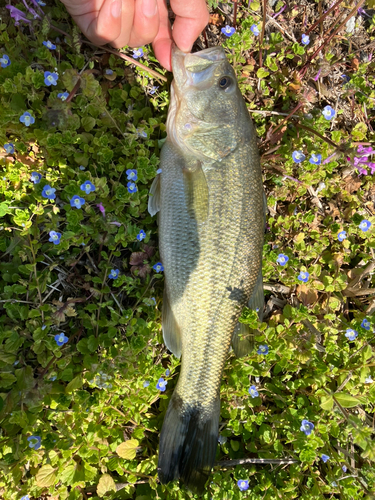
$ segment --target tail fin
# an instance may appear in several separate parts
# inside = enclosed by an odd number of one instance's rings
[[[180,478],[189,490],[199,494],[203,494],[205,484],[209,476],[214,463],[218,440],[218,428],[220,412],[220,400],[218,396],[212,405],[208,408],[202,405],[196,406],[187,405],[178,395],[174,393],[168,407],[160,437],[158,471],[160,482],[164,484]]]

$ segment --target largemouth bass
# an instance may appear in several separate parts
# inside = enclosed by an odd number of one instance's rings
[[[235,337],[244,330],[237,325],[242,308],[250,301],[250,307],[263,309],[263,293],[261,269],[264,226],[264,195],[256,136],[247,108],[238,87],[235,74],[221,47],[215,47],[192,54],[186,54],[174,47],[172,54],[173,80],[171,90],[171,100],[167,122],[167,138],[161,152],[161,172],[155,179],[150,191],[149,210],[152,215],[158,212],[160,253],[165,273],[165,288],[163,301],[162,324],[164,341],[170,351],[182,359],[180,376],[167,410],[160,438],[158,473],[161,484],[181,478],[189,489],[201,493],[212,469],[217,448],[220,410],[220,382],[232,337],[236,353],[246,353],[246,341]]]

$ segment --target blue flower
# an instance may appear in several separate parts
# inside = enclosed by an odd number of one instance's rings
[[[65,336],[65,335],[62,331],[60,334],[56,334],[54,337],[55,340],[58,346],[61,346],[68,342],[69,338]]]
[[[237,484],[239,488],[241,491],[245,491],[248,490],[249,486],[249,481],[247,480],[243,480],[241,479],[237,481]]]
[[[344,464],[342,467],[343,472],[345,473],[347,470],[347,468]]]
[[[305,160],[306,157],[305,156],[301,151],[295,151],[292,153],[292,157],[295,163],[299,163]]]
[[[137,236],[137,240],[140,241],[141,241],[146,238],[146,234],[144,230],[143,229],[141,230],[140,231]]]
[[[365,318],[364,318],[360,326],[366,330],[369,331],[370,329],[371,323]]]
[[[362,220],[358,227],[364,232],[367,232],[368,230],[371,226],[371,222],[367,220]]]
[[[32,172],[30,179],[30,181],[34,183],[34,184],[38,184],[42,178],[42,176],[41,174],[36,172]]]
[[[47,380],[51,381],[55,381],[57,377],[56,376],[52,376]]]
[[[135,169],[128,169],[127,171],[126,169],[127,180],[135,182],[138,179],[137,174],[137,170]]]
[[[46,4],[46,3],[41,0],[36,0],[37,4],[42,7],[47,5]]]
[[[105,70],[105,74],[108,75],[113,75],[113,70],[109,68],[108,68]]]
[[[262,355],[267,355],[269,353],[269,349],[267,345],[260,345],[257,351],[257,354]]]
[[[357,336],[358,336],[358,332],[356,330],[348,328],[346,331],[345,336],[346,337],[347,337],[349,341],[354,341]]]
[[[144,54],[144,52],[142,48],[138,48],[133,51],[133,58],[136,59],[137,59],[143,56]]]
[[[169,381],[165,381],[163,378],[159,378],[158,383],[157,382],[156,388],[163,392],[166,390],[166,386],[168,382]]]
[[[160,167],[158,170],[157,168],[156,174],[161,174],[162,173],[162,169]]]
[[[96,190],[95,186],[89,181],[85,181],[80,187],[80,189],[86,193],[87,195]]]
[[[147,132],[141,129],[136,129],[136,130],[138,137],[143,138],[147,138],[148,136],[147,137]]]
[[[306,283],[308,281],[309,277],[309,273],[304,271],[300,271],[300,273],[297,278],[298,280]]]
[[[150,382],[149,381],[145,381],[143,384],[144,389],[145,388],[149,386],[150,384]]]
[[[248,390],[249,393],[252,398],[255,398],[259,396],[259,394],[256,388],[256,386],[252,385]]]
[[[132,193],[137,192],[137,187],[135,183],[130,181],[127,184],[127,188],[129,193]]]
[[[45,71],[44,74],[44,81],[45,85],[49,86],[53,85],[57,85],[58,75],[57,73],[52,73],[48,71]]]
[[[235,32],[236,31],[235,28],[228,25],[227,25],[221,29],[221,32],[228,37],[231,37]]]
[[[48,49],[52,50],[56,49],[56,45],[53,44],[53,43],[48,40],[49,41],[43,41],[43,45],[47,47]]]
[[[331,458],[327,455],[323,454],[321,456],[322,461],[325,463]]]
[[[71,199],[70,201],[71,207],[76,207],[74,208],[80,209],[85,203],[85,199],[77,195],[74,195]]]
[[[314,424],[305,419],[303,420],[302,421],[302,426],[301,424],[300,430],[304,432],[306,436],[307,435],[310,435],[312,431],[314,428]]]
[[[61,233],[53,231],[50,231],[49,233],[50,239],[49,237],[49,241],[54,243],[56,245],[60,243],[61,235]]]
[[[3,68],[5,68],[11,64],[11,62],[8,55],[4,54],[2,55],[4,56],[0,57],[0,66]]]
[[[30,500],[29,495],[26,495],[22,497],[21,498],[20,500]]]
[[[287,261],[288,263],[289,258],[288,256],[283,254],[279,254],[276,260],[276,262],[282,266],[286,265]]]
[[[342,231],[338,233],[338,237],[337,235],[339,241],[341,242],[345,239],[347,238],[347,234],[346,231]]]
[[[83,171],[85,170],[85,167],[82,165],[80,165],[79,168],[82,172]]]
[[[28,112],[24,112],[19,119],[20,122],[25,124],[25,126],[29,126],[35,123],[35,118]]]
[[[3,147],[7,154],[14,154],[15,150],[14,148],[14,144],[12,143],[5,143]]]
[[[56,198],[55,191],[57,190],[49,185],[45,185],[43,188],[42,193],[41,192],[42,197],[52,200]]]
[[[109,276],[107,277],[110,279],[117,279],[119,275],[119,270],[117,269],[112,269],[110,272]]]
[[[169,376],[170,375],[170,371],[168,368],[165,373],[166,376]]]
[[[250,29],[255,36],[259,36],[260,34],[259,27],[258,29],[257,25],[253,24]]]
[[[319,165],[321,164],[322,156],[321,154],[312,154],[311,159],[310,157],[309,161],[311,164]]]
[[[64,101],[68,98],[69,94],[68,92],[63,92],[65,93],[58,93],[57,97],[63,101]]]
[[[29,447],[34,449],[35,450],[39,449],[41,446],[41,438],[40,436],[32,435],[27,438],[27,441],[29,441]]]
[[[331,120],[336,114],[335,110],[330,106],[328,105],[323,109],[322,113],[325,119],[327,120]]]
[[[223,435],[219,435],[218,440],[219,444],[222,445],[226,443],[227,441],[227,437]]]
[[[310,43],[310,39],[308,35],[304,34],[302,34],[302,38],[301,43],[304,45],[308,45]]]
[[[157,263],[153,266],[153,269],[158,273],[163,271],[164,269],[163,265],[159,262]]]
[[[149,89],[149,94],[154,95],[152,94],[156,94],[155,93],[159,87],[160,86],[152,86],[150,90]]]
[[[341,78],[345,81],[343,82],[348,83],[350,81],[350,77],[344,74],[342,76],[341,74]]]

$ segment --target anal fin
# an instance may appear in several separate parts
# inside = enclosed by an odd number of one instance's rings
[[[180,329],[178,325],[171,309],[166,288],[165,286],[163,297],[162,320],[163,339],[166,346],[177,358],[180,358],[182,346]]]
[[[160,210],[160,174],[157,174],[157,175],[154,179],[150,189],[149,195],[148,206],[148,211],[152,217],[153,216]]]

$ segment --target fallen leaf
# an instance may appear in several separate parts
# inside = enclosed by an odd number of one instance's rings
[[[315,290],[308,288],[306,285],[302,284],[297,286],[297,295],[298,299],[302,302],[304,306],[306,306],[314,304],[318,299],[318,292]]]

